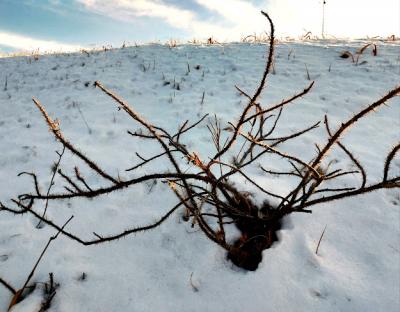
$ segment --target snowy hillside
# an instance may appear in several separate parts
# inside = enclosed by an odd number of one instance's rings
[[[61,235],[52,243],[35,273],[32,282],[47,282],[50,271],[59,285],[49,311],[386,311],[398,311],[400,304],[400,199],[399,188],[314,206],[312,214],[290,214],[279,234],[280,240],[264,252],[259,269],[251,273],[238,268],[226,259],[226,253],[189,222],[182,221],[182,211],[178,211],[157,229],[105,244],[85,247]],[[33,57],[0,58],[0,201],[11,206],[10,198],[33,190],[32,179],[27,176],[16,177],[19,172],[35,172],[40,179],[42,190],[47,190],[52,167],[62,146],[53,137],[31,97],[38,98],[54,119],[58,118],[65,137],[114,176],[129,178],[133,175],[125,170],[142,161],[134,153],[149,157],[160,149],[127,134],[127,130],[134,131],[139,127],[113,101],[92,84],[97,80],[131,104],[147,120],[175,132],[185,120],[196,121],[207,112],[220,118],[223,127],[236,120],[247,100],[235,89],[235,85],[249,93],[254,93],[264,69],[267,45],[258,44],[228,44],[223,45],[184,45],[173,48],[161,45],[147,45],[106,51]],[[355,52],[364,42],[315,43],[281,43],[276,46],[274,73],[270,75],[260,102],[268,107],[304,89],[315,79],[313,90],[284,110],[277,135],[286,135],[322,120],[327,113],[333,129],[400,83],[399,44],[378,43],[378,56],[373,56],[369,48],[361,55],[357,65],[338,56],[345,50]],[[93,232],[104,235],[153,222],[175,205],[177,199],[164,183],[146,183],[126,190],[97,198],[50,202],[46,216],[62,225],[72,214],[74,218],[67,226],[68,230],[86,239],[94,239]],[[18,290],[22,286],[50,236],[57,232],[50,227],[36,228],[37,220],[28,215],[16,216],[1,210],[0,215],[0,276]],[[382,180],[385,156],[400,138],[400,98],[396,97],[361,121],[345,135],[343,141],[366,169],[370,183]],[[309,161],[315,153],[314,143],[326,143],[327,135],[322,122],[320,127],[299,138],[296,144],[285,145],[286,151]],[[215,154],[205,122],[181,140],[204,159]],[[285,194],[294,182],[288,177],[268,176],[260,170],[249,173],[274,193]],[[104,183],[67,151],[61,161],[62,171],[71,173],[77,164],[92,185]],[[40,311],[43,290],[39,287],[11,311]],[[330,157],[338,167],[354,171],[354,165],[342,151],[336,148]],[[0,284],[0,311],[7,311],[12,294]],[[278,170],[282,160],[277,157],[266,157],[259,162],[268,170]],[[160,172],[167,169],[167,164],[160,161],[134,174]],[[263,202],[265,196],[238,178],[237,183],[254,194],[254,201]],[[359,175],[353,174],[342,179],[344,187],[359,185]],[[400,172],[400,160],[397,155],[390,170],[395,174]],[[63,190],[64,181],[56,175],[54,191]],[[325,225],[326,229],[317,255],[315,251]],[[37,205],[38,212],[45,208]]]

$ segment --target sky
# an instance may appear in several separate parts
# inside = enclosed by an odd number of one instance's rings
[[[203,40],[211,36],[220,41],[237,41],[246,36],[255,33],[260,34],[269,29],[265,19],[260,13],[260,9],[268,12],[275,23],[277,36],[283,38],[287,36],[298,38],[309,31],[314,35],[321,37],[322,25],[323,0],[0,0],[0,52],[7,52],[39,49],[43,51],[65,51],[105,45],[120,46],[124,42],[132,44],[178,39],[182,41],[194,39]],[[386,37],[392,35],[400,36],[400,0],[325,0],[325,35],[329,38],[362,38],[378,36]]]

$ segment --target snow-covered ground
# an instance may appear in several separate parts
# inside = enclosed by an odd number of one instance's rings
[[[400,307],[400,195],[398,189],[382,191],[314,207],[313,214],[293,214],[287,218],[278,243],[263,253],[263,261],[256,272],[248,272],[237,268],[225,258],[225,252],[176,214],[155,230],[101,245],[85,247],[63,236],[53,242],[34,275],[32,282],[46,282],[51,271],[59,285],[50,311],[377,311],[398,311]],[[0,58],[0,201],[9,205],[9,199],[33,189],[32,182],[27,176],[17,177],[17,172],[34,171],[40,178],[42,190],[46,190],[51,176],[51,168],[61,147],[53,138],[31,98],[35,96],[60,123],[66,137],[114,176],[131,177],[125,170],[140,161],[134,152],[150,157],[158,148],[129,136],[125,130],[135,130],[139,127],[105,95],[92,85],[96,79],[122,97],[151,122],[174,131],[187,119],[194,121],[205,113],[217,114],[223,125],[236,119],[247,100],[234,89],[235,85],[250,93],[254,91],[264,69],[266,46],[261,44],[227,44],[210,46],[184,45],[172,49],[161,45],[140,46],[103,52],[40,56],[38,60],[28,57]],[[373,57],[368,49],[360,58],[358,67],[338,55],[345,50],[356,51],[363,43],[315,43],[281,43],[276,46],[275,73],[270,75],[261,102],[265,105],[271,105],[300,91],[309,84],[305,67],[315,84],[310,93],[285,109],[277,135],[285,135],[321,120],[328,113],[333,128],[367,105],[378,99],[400,82],[400,45],[378,43],[378,56]],[[87,239],[94,239],[93,232],[105,235],[136,225],[147,225],[176,204],[176,198],[166,185],[159,183],[154,186],[147,184],[92,200],[74,200],[50,203],[47,216],[61,224],[74,215],[67,229]],[[0,276],[17,289],[21,287],[49,237],[56,231],[48,226],[36,229],[37,221],[30,216],[16,216],[0,211]],[[391,147],[400,137],[400,100],[398,96],[348,131],[343,141],[366,168],[370,182],[382,180],[384,159]],[[326,142],[326,134],[323,126],[297,140],[298,144],[285,146],[285,150],[305,159],[312,159],[315,143]],[[205,159],[213,153],[210,136],[204,124],[184,138],[185,144]],[[260,171],[251,173],[263,186],[284,195],[293,183],[290,179],[267,176]],[[67,151],[60,164],[66,173],[78,164],[93,186],[102,182]],[[12,311],[39,311],[42,296],[40,288],[15,307]],[[339,149],[331,157],[338,167],[351,169],[353,165]],[[12,294],[0,284],[0,311],[6,311]],[[260,161],[265,168],[275,170],[281,168],[282,160],[271,156]],[[157,161],[153,166],[143,168],[139,173],[165,171],[167,164]],[[345,185],[359,185],[359,176],[355,174],[342,180]],[[390,171],[398,176],[400,164],[398,156]],[[326,231],[316,256],[315,249],[325,225]],[[55,191],[63,186],[60,177],[56,177]],[[180,91],[173,88],[173,81],[180,84]],[[263,201],[263,195],[256,193],[256,200]]]

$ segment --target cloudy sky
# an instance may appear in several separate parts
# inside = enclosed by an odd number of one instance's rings
[[[262,33],[267,27],[266,21],[258,11],[262,10],[268,11],[275,22],[278,36],[298,37],[310,30],[315,35],[321,36],[322,0],[0,0],[0,51],[30,50],[37,48],[43,50],[76,49],[107,44],[118,46],[125,41],[130,43],[174,39],[186,40],[195,38],[201,39],[213,36],[220,41],[237,40],[244,36],[254,33]],[[400,0],[326,0],[325,11],[325,34],[337,37],[364,37],[400,35]]]

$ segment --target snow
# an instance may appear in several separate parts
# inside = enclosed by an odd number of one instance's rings
[[[249,272],[239,269],[226,259],[224,251],[180,218],[181,210],[155,230],[136,234],[111,243],[85,247],[61,235],[50,247],[35,273],[32,282],[46,282],[51,271],[59,286],[49,311],[372,311],[398,311],[400,304],[400,195],[398,190],[382,190],[377,192],[313,207],[313,214],[293,214],[286,218],[284,228],[279,232],[280,240],[263,254],[263,261],[257,271]],[[194,122],[205,113],[216,114],[224,126],[235,120],[246,101],[235,89],[235,84],[250,94],[254,91],[264,69],[266,45],[260,44],[225,44],[208,46],[184,45],[173,48],[161,45],[147,45],[92,53],[89,57],[82,53],[39,56],[37,61],[29,56],[0,59],[0,200],[7,205],[14,196],[34,189],[28,176],[16,177],[22,171],[35,172],[41,180],[41,189],[46,190],[51,177],[50,167],[58,158],[54,151],[62,148],[53,138],[31,98],[38,98],[53,118],[58,118],[65,137],[114,176],[133,177],[126,169],[140,162],[135,151],[147,158],[160,150],[157,146],[130,137],[125,130],[137,130],[138,126],[104,94],[92,85],[97,80],[129,102],[135,110],[153,123],[174,132],[187,118]],[[275,73],[270,75],[261,102],[265,105],[273,105],[303,89],[311,82],[307,79],[306,66],[315,85],[310,93],[284,110],[277,136],[288,134],[322,120],[327,113],[333,129],[364,107],[381,97],[400,81],[399,43],[379,43],[376,58],[367,48],[356,67],[349,59],[339,59],[340,52],[347,50],[355,52],[364,42],[321,42],[308,43],[281,43],[276,46]],[[94,238],[92,232],[104,235],[150,223],[176,204],[176,199],[166,185],[158,182],[153,188],[150,183],[91,200],[70,200],[50,203],[47,216],[62,225],[72,214],[75,217],[66,228],[88,240]],[[48,226],[36,229],[37,220],[28,215],[16,216],[0,211],[0,276],[16,288],[21,287],[49,237],[56,231]],[[382,180],[385,156],[400,137],[400,100],[398,96],[349,130],[343,140],[367,170],[369,183]],[[327,138],[324,127],[320,127],[291,144],[285,145],[285,151],[308,160],[315,154],[314,143],[325,143]],[[205,159],[214,153],[205,123],[183,138],[188,147]],[[286,194],[294,182],[290,179],[267,176],[253,167],[249,173],[271,191]],[[67,151],[60,164],[64,172],[70,172],[76,164],[92,185],[106,184]],[[36,290],[11,311],[35,311],[40,309],[40,290]],[[351,169],[353,165],[338,148],[329,157],[336,160],[334,166]],[[281,169],[284,163],[279,157],[266,157],[260,163],[269,170]],[[168,164],[157,160],[152,166],[144,167],[135,174],[166,171]],[[5,312],[11,299],[11,293],[0,285],[0,310]],[[237,178],[236,183],[254,192],[256,201],[263,201],[265,196]],[[343,185],[360,185],[359,175],[342,178]],[[390,171],[398,175],[400,164],[397,156]],[[63,182],[58,175],[53,191],[62,190]],[[326,231],[316,256],[315,249],[326,224]],[[174,79],[181,90],[172,89]],[[164,86],[165,80],[173,83]]]

